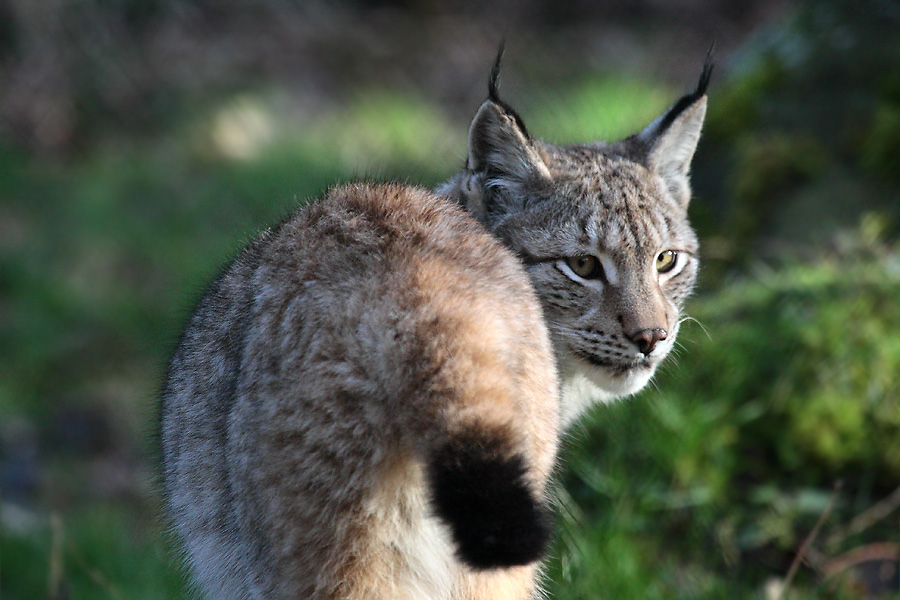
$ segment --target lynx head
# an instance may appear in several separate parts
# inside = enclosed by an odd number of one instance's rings
[[[601,142],[559,147],[530,137],[522,119],[498,96],[499,57],[490,78],[489,97],[479,109],[470,127],[466,168],[440,190],[464,206],[523,260],[541,300],[563,379],[563,414],[568,423],[593,401],[607,401],[634,393],[644,387],[672,348],[679,329],[682,305],[693,288],[698,268],[698,241],[686,218],[690,194],[688,173],[705,115],[711,64],[708,58],[696,89],[640,132],[616,143]]]

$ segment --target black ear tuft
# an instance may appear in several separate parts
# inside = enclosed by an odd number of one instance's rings
[[[505,47],[505,39],[501,39],[497,53],[490,74],[488,85],[488,95],[489,99],[499,104],[501,103],[499,96],[499,90],[501,66]]]
[[[714,65],[713,59],[715,52],[716,43],[713,41],[708,50],[703,68],[696,89],[692,95],[696,98],[698,98],[705,94],[709,85]]]
[[[690,199],[689,171],[691,161],[697,146],[706,112],[707,100],[706,95],[713,68],[712,58],[714,49],[714,44],[709,50],[697,85],[694,91],[680,98],[670,109],[635,136],[624,140],[622,146],[629,155],[641,161],[662,177],[672,198],[681,206],[686,208]]]
[[[456,436],[435,451],[428,466],[428,476],[433,505],[437,515],[450,527],[461,560],[472,567],[479,569],[499,568],[530,564],[541,558],[551,537],[551,515],[545,501],[535,496],[526,481],[526,466],[522,456],[509,451],[498,437],[482,432],[468,432]]]
[[[654,129],[657,136],[666,130],[675,120],[680,114],[706,94],[711,78],[712,73],[714,66],[713,59],[715,44],[714,42],[708,50],[705,61],[696,89],[691,93],[684,96],[677,101],[655,125]]]
[[[505,38],[500,41],[498,51],[491,69],[488,84],[488,96],[489,100],[501,108],[504,113],[514,119],[515,123],[519,128],[526,139],[530,140],[531,138],[524,123],[521,118],[511,106],[501,99],[499,95],[500,77],[503,56],[505,49]]]

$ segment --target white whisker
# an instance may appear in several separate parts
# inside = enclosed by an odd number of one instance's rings
[[[713,340],[706,327],[697,319],[693,317],[688,315],[683,315],[679,320],[679,325],[685,322],[690,321],[696,323],[711,342]]]

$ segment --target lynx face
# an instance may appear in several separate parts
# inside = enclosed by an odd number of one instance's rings
[[[568,423],[593,401],[609,401],[642,390],[672,348],[678,332],[683,304],[693,287],[698,269],[698,241],[686,218],[689,199],[688,171],[704,119],[710,66],[705,67],[698,87],[640,133],[619,142],[559,147],[530,137],[520,117],[497,97],[496,64],[487,99],[476,116],[469,132],[469,155],[466,169],[440,191],[457,199],[523,261],[540,298],[563,380],[563,417]]]
[[[595,386],[594,400],[607,400],[637,392],[646,384],[672,347],[678,332],[681,308],[696,279],[698,242],[686,219],[685,209],[672,200],[661,181],[644,166],[621,157],[605,155],[594,150],[545,149],[555,178],[546,188],[530,192],[527,204],[532,207],[497,221],[493,231],[522,258],[538,292],[564,376],[583,376]],[[542,236],[536,229],[543,223],[553,224]]]

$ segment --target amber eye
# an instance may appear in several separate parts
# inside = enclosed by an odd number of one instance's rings
[[[678,253],[672,250],[668,250],[659,254],[656,259],[656,268],[659,273],[665,273],[670,271],[677,265]]]
[[[603,277],[603,270],[599,260],[595,257],[590,255],[583,255],[585,256],[571,257],[566,259],[568,267],[578,276],[585,279],[598,279]]]

